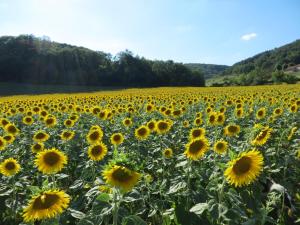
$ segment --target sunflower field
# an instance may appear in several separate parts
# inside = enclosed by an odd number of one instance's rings
[[[208,224],[249,225],[278,224],[300,224],[300,85],[212,88],[163,88],[135,89],[89,93],[1,97],[0,102],[0,224],[7,225],[17,224],[54,225],[62,224],[95,225],[193,225]]]

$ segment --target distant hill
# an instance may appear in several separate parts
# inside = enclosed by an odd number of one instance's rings
[[[214,86],[239,85],[252,85],[274,83],[295,83],[299,78],[292,73],[286,73],[287,69],[296,65],[300,63],[300,40],[297,40],[291,43],[275,49],[266,51],[236,63],[226,69],[220,74],[212,78],[208,83]]]
[[[229,66],[225,65],[207,64],[197,63],[186,63],[184,65],[193,70],[199,70],[203,72],[205,78],[210,78],[217,75],[223,73],[227,68],[228,70]]]
[[[181,63],[177,63],[170,60],[166,61],[150,60],[134,55],[129,51],[121,52],[114,57],[107,53],[99,51],[93,51],[89,49],[50,41],[49,38],[39,38],[32,35],[21,35],[17,37],[9,36],[4,36],[0,37],[0,82],[19,83],[49,85],[73,85],[92,86],[111,87],[115,86],[122,87],[144,87],[167,86],[204,86],[205,82],[202,73],[198,71],[193,71],[185,66]]]

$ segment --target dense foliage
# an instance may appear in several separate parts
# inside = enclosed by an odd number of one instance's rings
[[[300,222],[300,188],[299,184],[300,168],[300,85],[274,85],[272,86],[216,88],[169,88],[135,89],[111,92],[2,97],[0,103],[0,224],[11,225],[63,225],[70,224],[87,225],[198,225],[202,224],[213,225],[292,225]]]
[[[31,35],[22,35],[17,37],[7,36],[0,37],[0,81],[39,84],[57,84],[80,85],[107,86],[139,87],[156,86],[204,86],[205,82],[201,71],[193,71],[189,69],[182,64],[171,61],[153,61],[134,55],[128,51],[121,52],[115,57],[103,52],[88,50],[90,49],[52,42],[44,38],[38,38]]]
[[[193,70],[199,70],[203,72],[205,78],[209,78],[222,73],[230,66],[224,65],[208,64],[196,63],[186,63],[184,65]]]

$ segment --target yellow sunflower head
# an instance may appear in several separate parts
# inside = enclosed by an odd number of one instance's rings
[[[206,130],[203,128],[194,128],[190,130],[190,134],[189,135],[191,140],[199,138],[206,136],[205,135]]]
[[[263,119],[266,115],[266,108],[263,107],[259,109],[256,113],[256,117],[258,120]]]
[[[272,129],[267,126],[268,127],[263,127],[256,137],[251,141],[251,144],[257,146],[261,146],[265,144],[269,139],[271,135]]]
[[[62,152],[55,148],[51,148],[53,149],[44,150],[38,153],[36,158],[35,160],[35,164],[38,168],[38,170],[45,174],[53,174],[58,172],[61,171],[67,162],[68,159],[66,155]]]
[[[154,120],[152,120],[148,122],[147,125],[151,132],[152,131],[156,130],[156,121]]]
[[[254,149],[255,150],[249,150],[251,151],[241,153],[240,156],[235,159],[234,159],[228,163],[228,166],[224,173],[225,177],[230,184],[236,186],[234,187],[239,187],[243,186],[248,185],[255,181],[258,176],[259,176],[263,169],[263,158],[262,154],[258,151]]]
[[[123,143],[124,139],[123,135],[120,133],[115,133],[111,136],[110,140],[113,145],[119,145]]]
[[[74,121],[70,119],[66,119],[64,122],[64,125],[67,127],[73,127],[75,123]]]
[[[44,119],[45,126],[46,125],[48,127],[52,127],[56,126],[57,122],[57,121],[56,117],[49,115]]]
[[[44,142],[48,140],[50,136],[44,131],[38,131],[34,134],[33,139],[35,142]]]
[[[186,156],[188,158],[192,160],[197,160],[204,156],[205,152],[207,152],[209,148],[209,144],[207,139],[203,137],[202,138],[194,139],[189,142],[186,146],[186,149],[184,153]]]
[[[133,123],[131,118],[125,118],[122,122],[124,126],[128,127],[132,125],[132,123]]]
[[[16,137],[11,134],[7,134],[3,136],[3,139],[7,142],[5,143],[10,144],[14,142],[15,138]],[[1,149],[1,142],[0,144],[0,151]]]
[[[202,119],[197,117],[194,121],[194,125],[196,126],[200,126],[203,122]]]
[[[213,148],[216,153],[221,154],[225,153],[227,151],[228,147],[228,142],[227,142],[223,140],[221,140],[217,141],[214,145],[214,148]]]
[[[0,136],[0,151],[4,150],[6,148],[7,144],[7,142],[4,138]]]
[[[44,149],[44,143],[42,142],[37,142],[39,143],[34,143],[31,147],[31,149],[33,153],[37,153],[43,151]]]
[[[170,148],[166,148],[165,150],[164,148],[163,155],[165,158],[171,158],[173,155],[173,150]]]
[[[5,126],[4,128],[6,132],[15,136],[19,134],[20,131],[14,124],[10,123],[6,125]]]
[[[100,129],[91,129],[87,135],[86,138],[88,142],[88,143],[93,144],[98,142],[101,141],[101,140],[103,136],[103,131]]]
[[[224,134],[227,136],[234,136],[238,134],[239,134],[240,130],[240,126],[239,125],[231,124],[232,125],[227,125],[224,129]]]
[[[23,116],[22,122],[27,125],[31,125],[34,121],[32,117],[30,116],[25,116],[24,118]]]
[[[31,198],[31,199],[26,207],[24,208],[23,213],[23,217],[25,222],[32,222],[36,220],[42,220],[46,219],[53,218],[62,213],[69,206],[70,198],[64,191],[54,190],[49,190],[41,193]]]
[[[91,160],[97,161],[102,160],[107,153],[107,147],[104,143],[100,142],[97,143],[92,145],[88,148],[88,155]]]
[[[139,180],[141,175],[140,174],[125,167],[123,166],[115,165],[110,168],[105,169],[102,173],[106,183],[111,185],[112,186],[117,187],[121,189],[126,192],[132,190],[132,188],[136,185]]]
[[[135,130],[135,137],[140,140],[144,140],[147,139],[150,134],[150,131],[148,127],[143,125],[141,126]]]
[[[296,127],[295,127],[291,128],[291,129],[288,136],[288,140],[290,141],[293,137],[298,128]]]
[[[159,134],[164,134],[168,132],[171,128],[172,124],[172,122],[164,120],[160,120],[156,122],[156,132]]]
[[[70,140],[74,138],[75,132],[70,130],[63,130],[61,134],[60,133],[60,138],[65,141],[66,141]]]
[[[280,116],[281,114],[282,116],[283,110],[282,108],[275,108],[273,112],[273,115],[276,117]]]
[[[5,176],[12,176],[16,174],[20,171],[21,167],[20,168],[20,164],[17,162],[18,161],[12,158],[9,158],[5,160],[0,164],[0,173],[4,175]]]
[[[184,120],[182,123],[182,124],[184,128],[188,128],[190,124],[188,120]]]

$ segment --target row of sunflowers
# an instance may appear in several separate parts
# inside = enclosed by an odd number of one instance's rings
[[[1,97],[0,105],[0,224],[81,224],[124,224],[162,224],[166,225],[231,224],[255,225],[260,224],[294,224],[300,221],[300,112],[300,85],[282,85],[275,86],[212,88],[166,88],[134,89],[93,93],[39,95],[35,96],[17,96]]]

